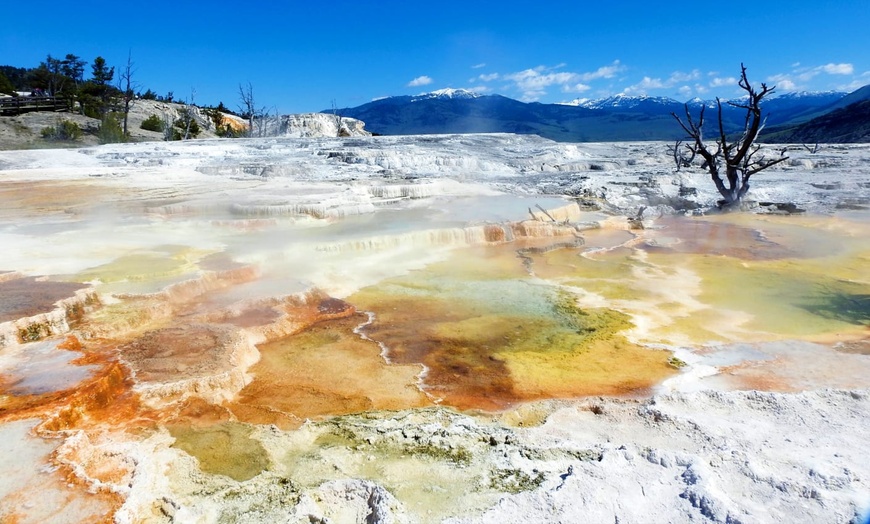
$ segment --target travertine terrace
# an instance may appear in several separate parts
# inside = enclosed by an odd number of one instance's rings
[[[701,171],[675,171],[663,143],[563,144],[513,134],[404,137],[277,138],[129,144],[78,149],[0,152],[0,469],[0,520],[12,522],[452,522],[863,522],[870,510],[870,381],[870,147],[824,145],[816,154],[794,146],[789,161],[753,178],[752,202],[743,213],[715,214],[715,190]]]

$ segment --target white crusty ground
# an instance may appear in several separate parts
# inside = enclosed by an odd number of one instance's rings
[[[104,456],[134,466],[123,485],[111,488],[127,495],[127,502],[115,518],[119,522],[590,522],[857,523],[870,512],[870,394],[866,391],[819,390],[793,394],[707,391],[662,394],[645,401],[602,399],[542,402],[496,417],[459,414],[442,409],[342,418],[309,424],[293,433],[264,427],[254,434],[269,452],[272,468],[245,483],[200,472],[192,458],[173,448],[166,432],[142,438],[108,433],[97,443],[79,436],[63,444],[83,456]],[[594,199],[613,212],[654,219],[659,213],[708,208],[718,199],[706,174],[698,170],[675,173],[664,143],[559,144],[531,136],[499,135],[222,140],[114,145],[70,150],[0,151],[0,182],[41,179],[84,180],[167,194],[178,208],[153,209],[155,216],[186,210],[214,210],[234,216],[287,216],[302,213],[330,218],[373,213],[386,206],[413,206],[420,198],[486,195],[502,192],[530,195],[568,195]],[[789,148],[790,161],[753,178],[752,198],[757,201],[788,202],[813,212],[829,212],[837,207],[867,205],[870,200],[870,145],[828,145],[813,155],[799,146]],[[423,444],[450,451],[468,450],[467,465],[433,458],[412,472],[422,489],[445,478],[457,478],[454,505],[422,512],[401,503],[387,482],[341,472],[364,453],[381,446],[409,454]],[[313,486],[287,482],[289,456],[300,442],[337,428],[351,429],[360,443],[358,449],[312,449],[305,460],[335,477]],[[508,471],[518,481],[536,479],[514,490],[489,489],[493,478]],[[3,270],[25,270],[28,262],[6,252]],[[26,442],[23,426],[10,424],[1,429]],[[538,413],[541,424],[516,425],[525,413]],[[680,188],[695,188],[695,195],[680,198]],[[61,260],[38,269],[66,268]]]

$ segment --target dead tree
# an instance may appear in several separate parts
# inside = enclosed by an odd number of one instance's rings
[[[761,83],[761,90],[757,91],[750,85],[746,75],[746,67],[741,63],[741,77],[738,84],[748,95],[746,102],[726,102],[728,105],[746,110],[744,127],[741,135],[732,141],[728,140],[723,119],[723,105],[720,99],[716,98],[718,110],[718,136],[715,141],[716,147],[714,152],[703,137],[704,113],[706,108],[702,105],[697,122],[692,118],[687,103],[685,107],[686,123],[675,113],[671,113],[689,137],[694,143],[694,150],[704,158],[704,164],[723,199],[719,203],[720,207],[730,207],[738,204],[750,188],[750,178],[761,171],[788,159],[782,150],[779,158],[769,159],[759,154],[760,146],[754,143],[764,124],[762,117],[760,104],[763,99],[774,91],[775,87],[768,87],[765,83]],[[722,172],[723,168],[726,176],[723,181]]]
[[[342,117],[337,107],[335,99],[332,99],[332,113],[334,121],[336,126],[337,132],[337,137],[348,136],[350,134],[346,131],[343,132],[342,125]]]
[[[121,71],[118,81],[118,90],[122,93],[124,104],[123,111],[124,115],[123,126],[123,131],[124,137],[128,137],[128,118],[131,106],[134,100],[134,91],[138,86],[132,80],[135,71],[130,51],[128,51],[128,59],[125,66]]]
[[[258,108],[255,102],[252,85],[249,81],[246,86],[239,85],[239,95],[241,104],[239,108],[243,116],[247,118],[249,126],[248,133],[248,137],[255,137],[255,125],[259,124],[259,136],[263,136],[264,130],[264,124],[263,120],[268,116],[268,110],[264,107]]]
[[[673,146],[668,146],[668,150],[674,160],[677,172],[679,172],[681,168],[686,167],[686,168],[690,167],[697,153],[695,147],[691,144],[686,144],[681,140],[677,140]]]
[[[195,88],[192,87],[190,105],[184,104],[180,113],[180,117],[183,125],[184,133],[181,140],[187,140],[190,138],[192,122],[193,124],[195,117],[193,107],[195,104],[195,98],[196,92]]]
[[[163,122],[163,127],[164,141],[172,141],[174,137],[175,129],[174,125],[176,120],[172,113],[170,112],[171,108],[166,107],[167,110],[163,112],[162,118]]]
[[[803,146],[810,154],[814,154],[818,152],[820,149],[819,143],[817,141],[813,147],[812,145],[812,147],[807,144],[803,144]]]

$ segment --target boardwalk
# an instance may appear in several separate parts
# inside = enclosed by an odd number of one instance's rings
[[[27,112],[36,111],[66,111],[69,107],[68,101],[65,99],[47,96],[36,97],[32,96],[18,97],[0,98],[0,115],[15,115]]]

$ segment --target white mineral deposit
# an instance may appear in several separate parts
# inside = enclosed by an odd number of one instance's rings
[[[699,168],[676,169],[664,142],[562,144],[531,136],[489,134],[375,137],[352,125],[354,136],[335,138],[328,116],[296,116],[282,123],[284,137],[106,145],[78,149],[0,151],[0,521],[20,523],[189,523],[248,522],[490,523],[577,522],[864,523],[870,507],[870,145],[822,145],[815,153],[799,145],[787,148],[789,159],[757,175],[742,211],[716,212],[717,191]]]

